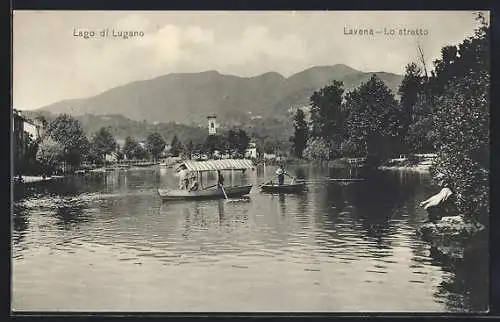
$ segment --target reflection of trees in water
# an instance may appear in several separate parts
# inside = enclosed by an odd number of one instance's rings
[[[221,224],[223,223],[225,218],[224,217],[224,205],[222,201],[219,201],[218,204],[218,211],[219,221],[219,225],[223,225]]]
[[[293,175],[298,178],[300,179],[308,177],[307,176],[307,169],[303,167],[296,167],[294,168],[293,169]]]
[[[37,195],[43,195],[72,196],[76,195],[82,192],[84,187],[79,181],[80,178],[72,177],[65,177],[67,178],[50,181],[39,182],[22,185],[15,185],[14,190],[14,201],[18,201],[25,198],[29,198],[33,197]]]
[[[25,234],[29,226],[28,215],[27,209],[22,206],[14,204],[13,209],[12,217],[14,233],[13,232],[12,237],[13,243],[18,244],[24,240]]]
[[[84,223],[89,221],[90,216],[84,212],[84,205],[71,205],[73,206],[57,207],[55,215],[57,219],[56,225],[64,230],[68,230],[76,228],[79,224]]]
[[[328,169],[328,174],[329,178],[359,178],[360,176],[360,169],[356,167],[333,167]]]
[[[278,200],[280,208],[280,211],[281,215],[286,215],[286,198],[285,194],[279,194],[278,196]]]
[[[392,256],[388,250],[392,248],[395,233],[399,233],[398,224],[393,220],[408,208],[407,202],[412,198],[415,191],[415,185],[407,182],[402,186],[398,178],[393,178],[384,173],[364,173],[363,176],[367,181],[350,183],[332,182],[325,184],[324,189],[319,191],[322,196],[320,203],[321,214],[317,215],[317,221],[335,241],[340,235],[349,234],[351,230],[361,238],[375,243],[376,248],[371,248],[370,255],[376,257]],[[339,178],[348,177],[343,169],[334,169],[329,172],[330,177]],[[340,223],[343,231],[337,231]]]
[[[192,227],[191,223],[191,219],[190,212],[188,208],[184,208],[183,211],[183,215],[185,220],[184,223],[184,227],[183,238],[185,239],[189,239],[191,231],[191,227]]]
[[[138,170],[130,170],[126,172],[117,172],[112,174],[116,176],[123,175],[123,185],[129,189],[127,190],[132,190],[149,189],[159,187],[163,180],[162,179],[159,171],[154,171],[148,168]]]
[[[296,196],[297,200],[297,204],[296,202],[297,208],[297,212],[303,214],[309,213],[310,212],[309,203],[309,194],[308,192],[304,192],[304,193],[299,194]]]
[[[463,254],[463,259],[454,259],[449,257],[438,251],[436,247],[431,247],[430,254],[434,261],[434,264],[439,264],[445,274],[442,281],[434,295],[438,298],[444,298],[447,309],[451,311],[466,311],[473,312],[484,311],[488,309],[489,299],[489,282],[488,239],[486,235],[477,238],[467,245]]]
[[[414,196],[416,184],[407,183],[402,184],[393,177],[385,173],[377,172],[366,174],[367,180],[359,183],[347,186],[346,191],[347,198],[355,205],[356,209],[355,215],[360,221],[368,236],[375,238],[382,244],[389,234],[395,233],[395,228],[390,221],[402,213],[396,210],[404,207],[408,201]]]

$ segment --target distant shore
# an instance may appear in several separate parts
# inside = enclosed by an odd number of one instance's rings
[[[52,176],[45,176],[47,177],[39,176],[21,176],[21,178],[17,177],[14,177],[13,180],[15,183],[28,184],[33,184],[41,182],[46,182],[64,178],[64,176],[60,176],[54,175]]]
[[[416,164],[418,165],[406,166],[379,166],[378,168],[379,170],[400,171],[408,171],[425,173],[429,173],[430,165],[426,165]]]

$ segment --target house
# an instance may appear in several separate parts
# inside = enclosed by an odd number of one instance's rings
[[[116,143],[117,143],[119,149],[122,150],[125,144],[125,140],[123,139],[116,139]]]
[[[263,157],[265,158],[263,159],[269,160],[276,159],[276,154],[272,154],[264,153]]]
[[[107,162],[111,162],[111,163],[119,161],[118,160],[118,156],[116,152],[112,152],[105,155],[105,161]]]
[[[27,133],[35,140],[41,136],[42,132],[42,124],[37,120],[31,120],[24,116],[19,110],[13,109],[12,118],[12,134],[14,142],[14,150],[16,153],[14,163],[16,163],[23,159],[25,155],[26,148],[25,144],[26,134]]]
[[[20,110],[13,109],[13,134],[19,135],[23,142],[24,138],[24,131],[30,134],[34,140],[38,139],[42,135],[43,126],[40,121],[36,120],[32,120],[23,115]]]
[[[168,156],[170,151],[172,147],[170,144],[166,144],[164,150],[162,152],[161,156],[164,157]]]
[[[256,143],[254,142],[250,142],[245,152],[245,158],[257,158],[257,152]]]
[[[139,141],[138,143],[141,148],[147,150],[147,142],[145,141]]]

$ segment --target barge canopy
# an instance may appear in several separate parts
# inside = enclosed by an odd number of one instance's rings
[[[227,159],[223,160],[196,161],[186,161],[180,164],[177,168],[178,171],[182,166],[186,167],[187,171],[194,172],[201,172],[223,170],[243,170],[250,169],[254,170],[255,167],[252,160],[246,159]]]

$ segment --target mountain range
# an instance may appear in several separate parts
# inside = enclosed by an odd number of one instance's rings
[[[276,72],[270,72],[254,77],[242,77],[222,74],[216,71],[208,71],[196,73],[174,73],[147,80],[137,81],[121,86],[113,88],[93,97],[67,100],[41,107],[38,112],[67,113],[73,116],[94,115],[120,115],[132,120],[154,123],[161,122],[165,123],[174,122],[189,125],[195,124],[205,126],[207,114],[216,114],[219,122],[228,126],[248,123],[251,119],[261,119],[290,120],[290,110],[297,107],[307,105],[313,92],[329,84],[334,80],[342,81],[347,92],[362,84],[375,74],[396,94],[402,79],[401,75],[383,72],[363,72],[341,64],[330,66],[316,66],[292,75],[287,78]]]

